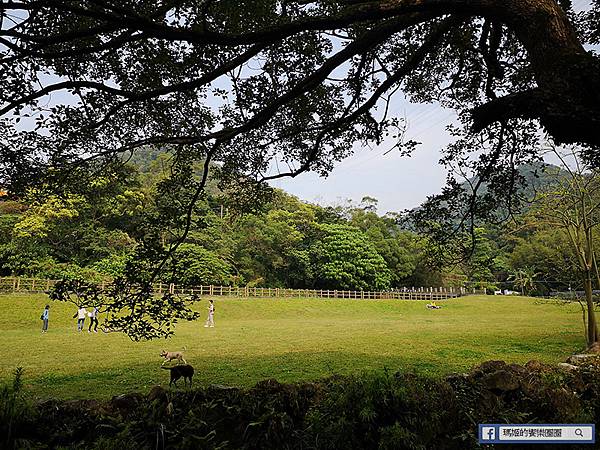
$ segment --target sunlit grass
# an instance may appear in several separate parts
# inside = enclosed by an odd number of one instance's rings
[[[196,369],[195,382],[200,385],[217,384],[249,386],[262,379],[271,378],[286,382],[317,379],[334,373],[345,374],[361,371],[398,370],[411,371],[434,376],[467,369],[485,360],[496,359],[519,363],[534,359],[550,362],[558,362],[585,346],[579,306],[519,297],[468,297],[445,301],[441,310],[432,311],[425,308],[426,302],[389,300],[251,299],[216,299],[216,329],[203,328],[203,321],[179,323],[173,339],[136,343],[119,334],[87,333],[77,333],[73,305],[52,302],[49,332],[42,335],[39,317],[47,300],[46,296],[18,295],[0,295],[0,341],[3,351],[0,379],[6,381],[17,366],[25,367],[25,383],[36,396],[65,398],[104,397],[136,390],[147,390],[151,385],[168,383],[168,372],[161,369],[160,349],[179,350],[186,346],[185,357]]]

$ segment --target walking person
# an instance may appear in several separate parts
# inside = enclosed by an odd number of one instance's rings
[[[91,333],[92,327],[93,325],[94,327],[94,333],[97,333],[98,321],[99,310],[97,306],[95,306],[92,311],[88,313],[89,319],[90,317],[90,322],[88,330],[88,333]]]
[[[40,318],[43,322],[42,327],[42,333],[43,333],[47,332],[48,328],[49,318],[49,310],[50,306],[46,305],[44,310]]]
[[[208,313],[208,317],[205,323],[204,327],[214,327],[214,313],[215,311],[214,302],[211,298],[209,301]]]
[[[86,316],[88,315],[88,313],[85,307],[83,306],[82,305],[74,315],[73,318],[77,318],[77,331],[80,332],[83,330]]]

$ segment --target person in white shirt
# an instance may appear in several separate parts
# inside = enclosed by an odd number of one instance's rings
[[[211,298],[209,301],[208,313],[208,317],[205,323],[204,327],[214,327],[214,313],[215,311],[214,302]]]
[[[77,317],[77,329],[79,333],[83,330],[85,319],[88,314],[87,309],[83,306],[82,305],[74,315],[73,318]]]
[[[49,316],[49,311],[50,305],[46,305],[44,310],[40,318],[43,322],[42,327],[42,333],[43,333],[47,332],[48,328]]]

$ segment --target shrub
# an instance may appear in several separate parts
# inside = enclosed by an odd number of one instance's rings
[[[66,263],[58,263],[51,258],[47,258],[39,263],[35,269],[35,275],[41,278],[45,278],[67,280],[85,280],[91,283],[100,283],[104,279],[106,279],[106,275],[99,272],[92,267],[81,267],[76,264]]]
[[[447,383],[426,378],[399,374],[393,375],[387,372],[380,374],[333,379],[325,386],[323,397],[309,414],[307,422],[312,435],[319,440],[322,448],[358,448],[421,449],[436,448],[440,437],[450,433],[453,419],[456,415],[456,407],[452,391]]]
[[[25,397],[22,388],[22,383],[23,367],[18,367],[14,373],[14,378],[12,385],[8,384],[3,385],[0,389],[0,447],[5,448],[24,448],[28,447],[28,441],[22,437],[27,434],[28,429],[33,421],[34,417],[33,409]]]
[[[109,276],[113,278],[123,276],[125,272],[125,268],[129,257],[128,255],[120,254],[112,254],[92,264],[90,268],[99,273],[105,275]]]

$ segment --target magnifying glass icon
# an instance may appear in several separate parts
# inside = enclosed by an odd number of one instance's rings
[[[578,428],[576,429],[575,430],[575,435],[581,437],[583,437],[583,433],[582,429]]]

